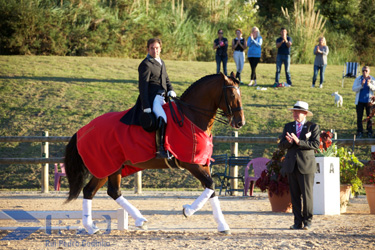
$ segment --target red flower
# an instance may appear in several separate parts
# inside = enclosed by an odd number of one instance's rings
[[[327,131],[321,131],[320,138],[320,147],[319,147],[321,152],[322,152],[328,148],[332,145],[332,142],[331,137],[332,139],[333,135],[331,132]]]

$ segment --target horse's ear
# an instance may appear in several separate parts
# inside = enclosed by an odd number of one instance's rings
[[[230,75],[230,77],[235,79],[236,78],[234,72],[232,71]]]
[[[228,77],[227,76],[222,73],[224,72],[220,72],[220,75],[225,79],[223,80],[227,82],[228,81]]]

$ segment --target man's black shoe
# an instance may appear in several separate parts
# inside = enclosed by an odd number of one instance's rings
[[[290,229],[295,230],[303,229],[302,228],[302,226],[300,226],[293,224],[295,225],[290,226]]]
[[[368,138],[372,138],[373,135],[372,132],[368,132]]]
[[[359,132],[356,137],[358,138],[356,139],[363,138],[363,133],[361,132]]]

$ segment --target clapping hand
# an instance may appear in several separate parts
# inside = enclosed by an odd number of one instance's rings
[[[289,143],[293,143],[294,141],[298,146],[300,141],[299,138],[293,133],[289,134],[289,132],[286,133],[286,138]]]
[[[366,82],[367,78],[363,78],[362,81],[362,86],[364,86]]]

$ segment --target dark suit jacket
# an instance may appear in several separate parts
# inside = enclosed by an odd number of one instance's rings
[[[136,103],[134,107],[129,110],[121,119],[120,121],[126,124],[131,125],[140,125],[139,118],[142,113],[144,109],[153,108],[153,101],[155,97],[158,93],[162,93],[166,94],[173,89],[166,71],[166,67],[164,61],[162,61],[162,65],[153,58],[148,55],[141,63],[138,68],[139,78],[139,95]]]
[[[292,173],[297,162],[298,170],[303,174],[312,174],[316,172],[316,166],[315,155],[314,150],[319,150],[320,140],[320,130],[318,125],[311,122],[306,122],[303,126],[299,139],[300,139],[300,146],[295,143],[289,143],[285,137],[287,132],[296,134],[296,123],[294,120],[293,122],[286,124],[283,131],[282,137],[278,145],[280,149],[287,150],[287,153],[283,162],[283,170],[287,173]]]

